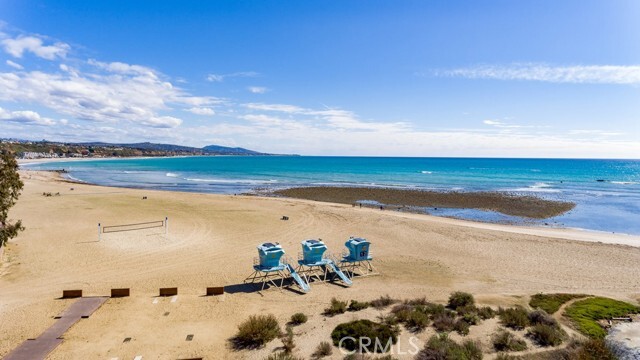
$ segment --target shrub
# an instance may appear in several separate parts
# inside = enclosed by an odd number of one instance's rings
[[[379,322],[390,326],[397,325],[399,321],[398,320],[396,316],[392,313],[391,314],[383,315],[378,316],[378,318]]]
[[[249,319],[239,325],[237,334],[232,339],[233,346],[238,349],[249,348],[258,348],[281,335],[281,331],[278,322],[274,315],[268,314],[270,315],[258,315],[250,316]]]
[[[391,355],[385,355],[377,358],[375,359],[377,360],[399,360]]]
[[[318,346],[312,355],[312,358],[317,359],[319,359],[330,355],[333,353],[333,349],[331,344],[329,342],[323,341]]]
[[[549,314],[553,314],[565,303],[573,299],[585,297],[588,295],[580,294],[567,294],[563,293],[551,294],[540,294],[532,295],[529,304],[534,309],[538,308],[545,311]]]
[[[429,317],[426,313],[413,309],[409,314],[406,320],[405,324],[408,329],[414,332],[419,332],[425,329],[429,324]]]
[[[278,353],[272,354],[265,359],[266,360],[305,360],[302,358],[294,356],[291,354],[283,352]]]
[[[418,298],[410,300],[405,301],[406,304],[414,306],[423,306],[432,304],[434,304],[430,302],[424,297],[420,298]]]
[[[533,310],[528,316],[530,324],[533,325],[542,324],[552,326],[558,326],[557,321],[543,310]]]
[[[447,312],[442,314],[438,314],[433,317],[433,325],[436,330],[440,332],[449,332],[453,330],[455,326],[455,317]]]
[[[393,304],[398,302],[398,300],[392,298],[388,295],[384,295],[379,298],[374,300],[370,302],[370,305],[377,309],[382,309],[387,307]]]
[[[460,307],[459,307],[455,310],[459,315],[472,314],[477,314],[479,310],[475,305],[468,305]]]
[[[576,351],[577,359],[584,360],[616,360],[617,358],[609,348],[603,339],[589,339],[589,340],[581,344]]]
[[[491,319],[491,318],[495,317],[496,313],[491,307],[487,306],[479,308],[477,313],[479,317],[483,320]]]
[[[438,304],[429,304],[424,307],[426,312],[431,315],[432,315],[432,317],[437,315],[448,314],[449,310],[446,309],[444,305]]]
[[[340,301],[335,298],[332,298],[331,301],[330,307],[326,308],[324,311],[324,315],[329,316],[333,316],[339,314],[341,314],[345,312],[347,308],[347,302],[343,301]]]
[[[396,318],[398,322],[406,322],[409,317],[410,313],[414,310],[413,306],[404,303],[401,304],[396,305],[392,308],[391,312]]]
[[[479,324],[480,320],[479,316],[477,314],[473,313],[466,313],[468,314],[464,314],[461,319],[465,322],[470,325],[475,325]]]
[[[634,313],[640,313],[639,307],[624,302],[602,297],[595,297],[577,301],[566,309],[565,314],[568,317],[577,325],[578,330],[589,337],[598,338],[604,338],[607,332],[601,328],[597,321],[603,319],[609,319],[613,317],[619,317]]]
[[[455,292],[450,295],[448,302],[447,307],[453,310],[464,307],[469,306],[473,306],[475,303],[473,295],[465,292]]]
[[[505,330],[501,330],[495,334],[492,339],[493,346],[496,351],[522,351],[528,349],[525,341],[517,338],[510,332]]]
[[[501,353],[496,356],[495,360],[518,360],[519,358],[515,356],[510,355],[502,353]]]
[[[391,345],[396,343],[399,330],[397,327],[374,322],[369,320],[357,320],[351,322],[340,324],[332,331],[331,335],[334,345],[338,346],[342,345],[346,349],[352,351],[385,352],[389,350]],[[350,336],[350,338],[341,342],[341,340]]]
[[[475,343],[471,341],[466,341],[461,345],[452,340],[445,334],[439,334],[431,337],[424,348],[416,355],[415,359],[418,360],[478,360],[482,359],[482,353],[480,347]]]
[[[289,323],[292,325],[299,325],[307,322],[308,318],[304,313],[296,313],[292,315]]]
[[[287,327],[286,329],[286,333],[281,337],[281,340],[283,344],[283,348],[285,353],[292,353],[294,348],[296,347],[294,339],[294,334],[291,327]]]
[[[369,355],[365,353],[351,353],[353,354],[349,354],[344,357],[343,360],[372,360],[373,358]]]
[[[461,335],[465,336],[469,334],[469,330],[470,326],[467,322],[462,319],[458,319],[454,324],[454,330]]]
[[[371,305],[370,304],[369,302],[360,302],[355,300],[351,300],[351,302],[349,305],[348,310],[351,311],[359,311],[367,308]]]
[[[529,325],[529,319],[527,310],[519,306],[513,308],[499,309],[498,314],[500,318],[502,324],[507,327],[518,330],[522,330]]]
[[[542,324],[537,324],[528,330],[527,335],[533,339],[538,345],[543,346],[557,346],[561,344],[566,335],[564,331],[557,326],[553,326]]]

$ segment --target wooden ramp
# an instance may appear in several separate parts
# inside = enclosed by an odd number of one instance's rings
[[[68,307],[63,313],[56,317],[58,320],[37,338],[33,340],[27,340],[5,357],[4,360],[38,360],[43,359],[62,342],[62,335],[72,326],[82,318],[87,318],[101,306],[109,298],[105,297],[87,297],[85,298],[80,298]]]

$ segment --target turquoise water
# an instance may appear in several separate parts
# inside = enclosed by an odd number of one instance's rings
[[[456,158],[386,158],[364,157],[319,157],[293,156],[289,157],[218,156],[214,157],[190,157],[100,160],[47,163],[28,165],[35,169],[67,169],[71,178],[101,185],[227,194],[249,192],[259,189],[314,185],[371,186],[466,191],[496,191],[534,195],[545,198],[572,201],[578,204],[575,209],[564,215],[541,222],[551,225],[621,233],[640,234],[640,160],[508,159]],[[506,222],[519,220],[496,213],[455,209],[440,209],[432,212],[436,215],[451,216],[476,220]]]

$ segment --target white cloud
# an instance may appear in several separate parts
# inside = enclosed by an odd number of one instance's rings
[[[269,90],[265,87],[253,86],[249,86],[251,87],[248,87],[248,91],[255,94],[263,94],[267,92]]]
[[[402,122],[368,122],[360,120],[355,113],[346,110],[329,108],[321,110],[307,109],[293,105],[281,104],[248,103],[244,105],[247,109],[264,111],[279,112],[315,120],[318,126],[325,126],[346,131],[373,131],[380,130],[390,132],[400,131],[410,129],[409,124]]]
[[[640,153],[640,142],[604,140],[595,142],[591,139],[583,139],[549,133],[540,135],[513,133],[466,131],[422,131],[411,129],[389,132],[384,129],[343,131],[341,129],[304,122],[297,122],[295,126],[291,126],[288,120],[271,116],[257,115],[243,118],[252,123],[246,125],[225,123],[208,126],[181,129],[186,138],[229,138],[245,147],[267,152],[319,155],[405,156],[454,156],[503,157],[507,154],[514,157],[556,157],[627,158],[634,154]]]
[[[271,111],[277,112],[294,113],[301,113],[305,111],[305,109],[294,105],[278,104],[273,104],[253,103],[249,103],[244,105],[246,108],[254,110]]]
[[[16,58],[21,58],[25,52],[30,52],[39,57],[49,60],[53,60],[57,58],[64,58],[71,47],[67,43],[59,42],[49,45],[44,45],[41,38],[33,36],[19,36],[16,38],[10,38],[2,40],[1,43],[6,52]]]
[[[571,135],[579,135],[600,136],[621,136],[625,134],[621,132],[610,131],[606,130],[592,129],[586,130],[588,129],[577,129],[575,130],[570,130],[569,133]]]
[[[230,78],[236,78],[241,77],[245,78],[248,77],[256,77],[260,75],[256,72],[250,71],[246,71],[248,72],[238,72],[226,74],[208,74],[206,78],[207,81],[214,82],[223,82],[225,79]]]
[[[120,62],[113,62],[109,63],[101,62],[93,59],[89,59],[87,64],[89,64],[107,71],[113,73],[128,75],[137,75],[144,76],[152,78],[157,78],[156,72],[152,69],[144,66],[136,65],[132,65]]]
[[[32,124],[50,126],[56,123],[51,119],[43,117],[36,112],[28,110],[26,111],[8,111],[0,107],[0,121],[6,121],[25,124]]]
[[[174,86],[169,82],[162,80],[161,75],[147,67],[120,63],[106,63],[90,61],[94,71],[82,72],[62,64],[60,68],[66,73],[48,73],[37,71],[17,73],[0,73],[0,100],[35,103],[51,109],[61,114],[71,116],[77,119],[101,122],[110,122],[127,121],[153,127],[175,127],[181,124],[182,120],[169,116],[163,116],[160,112],[172,110],[173,107],[205,107],[218,103],[222,100],[211,97],[194,96]]]
[[[21,70],[25,68],[21,65],[17,63],[10,60],[6,60],[6,64],[18,70]]]
[[[194,114],[201,115],[207,115],[212,116],[210,115],[215,115],[215,111],[211,108],[205,107],[192,107],[194,108],[190,108],[188,111]]]
[[[168,116],[157,116],[159,117],[154,116],[149,118],[144,119],[139,122],[140,124],[158,128],[173,128],[178,126],[182,124],[182,120],[174,117]]]
[[[440,71],[436,71],[436,75],[474,79],[520,80],[549,82],[556,83],[603,84],[640,84],[640,65],[589,65],[555,66],[544,64],[526,64],[513,64],[505,66],[497,65],[484,65]]]

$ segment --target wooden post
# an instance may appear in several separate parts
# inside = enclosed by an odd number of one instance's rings
[[[169,235],[168,234],[168,217],[165,217],[165,236]]]
[[[102,224],[98,223],[98,240],[100,243],[101,239],[101,225]]]
[[[62,298],[66,299],[69,298],[75,298],[82,297],[82,290],[63,290],[63,293]]]

